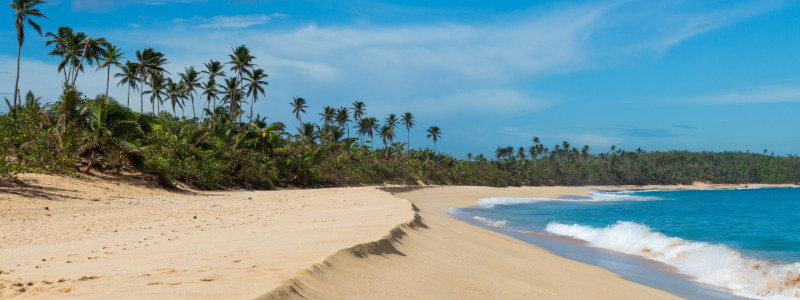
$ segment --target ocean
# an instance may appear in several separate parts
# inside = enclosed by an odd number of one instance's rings
[[[746,189],[723,190],[667,190],[596,192],[589,196],[567,197],[560,199],[530,198],[484,198],[474,207],[451,209],[451,213],[462,218],[470,218],[483,224],[517,233],[535,233],[582,240],[590,247],[603,249],[662,263],[674,271],[697,282],[722,288],[732,294],[757,299],[800,299],[800,188],[772,188]]]

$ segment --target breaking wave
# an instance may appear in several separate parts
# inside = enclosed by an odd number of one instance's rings
[[[553,234],[571,237],[587,241],[591,246],[634,255],[658,261],[676,267],[679,272],[695,277],[697,281],[727,288],[742,296],[764,299],[800,299],[800,263],[782,264],[744,257],[741,253],[725,245],[691,241],[665,235],[641,224],[621,221],[604,228],[598,228],[580,225],[567,225],[554,222],[547,225],[546,231]]]

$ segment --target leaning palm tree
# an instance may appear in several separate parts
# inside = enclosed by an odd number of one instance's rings
[[[231,60],[227,64],[232,64],[230,70],[238,73],[238,81],[240,84],[243,80],[243,75],[250,72],[250,69],[258,65],[251,63],[256,57],[250,55],[249,49],[243,45],[232,49],[233,53],[228,55]],[[240,93],[243,93],[243,87],[240,91]],[[231,111],[231,119],[233,115],[233,111]],[[241,121],[241,114],[240,116],[240,123]]]
[[[17,72],[14,90],[14,104],[16,107],[18,98],[21,105],[21,99],[19,99],[18,87],[20,70],[20,59],[21,49],[24,39],[24,26],[26,21],[41,37],[42,33],[40,26],[30,19],[32,17],[41,17],[48,18],[43,14],[42,14],[36,6],[40,4],[45,4],[48,2],[41,0],[12,0],[9,4],[11,8],[15,11],[15,25],[18,41],[17,66]]]
[[[300,113],[307,113],[305,109],[306,108],[308,108],[307,103],[305,99],[301,97],[294,97],[292,102],[290,104],[293,108],[293,112],[301,125],[302,125],[302,123]]]
[[[431,139],[432,137],[434,144],[434,152],[436,152],[436,146],[437,142],[441,137],[441,131],[439,127],[437,126],[431,126],[427,131],[428,133],[427,138]]]
[[[407,158],[410,154],[410,129],[414,127],[415,126],[415,122],[413,114],[410,112],[406,112],[401,116],[401,120],[402,124],[406,127],[407,131]]]
[[[204,110],[211,110],[215,112],[216,104],[216,100],[219,99],[218,95],[217,85],[213,77],[210,77],[206,84],[201,86],[203,90],[201,96],[206,96],[206,102],[204,105]],[[212,98],[214,102],[212,107],[210,106]],[[211,109],[205,109],[207,104]],[[217,115],[212,115],[215,117]]]
[[[110,81],[110,72],[111,66],[115,66],[121,68],[123,66],[118,62],[124,59],[123,54],[120,49],[113,45],[109,44],[100,54],[99,59],[100,59],[100,63],[96,71],[97,71],[103,68],[107,68],[107,86],[105,96],[107,99],[108,97]]]
[[[95,61],[99,62],[101,55],[103,51],[103,47],[110,44],[104,38],[86,38],[81,45],[82,49],[81,58],[77,65],[82,69],[83,62],[85,61],[91,66],[93,66]],[[77,70],[73,75],[72,82],[71,84],[74,88],[78,75]]]
[[[333,108],[329,106],[324,106],[323,108],[323,112],[319,114],[322,118],[321,119],[324,123],[330,125],[334,122],[336,114],[336,110]]]
[[[193,66],[188,67],[190,68],[185,68],[185,73],[178,73],[184,83],[185,92],[190,96],[192,106],[193,116],[196,119],[196,114],[194,106],[194,94],[196,94],[195,88],[202,87],[202,84],[199,83],[199,73],[195,70]]]
[[[185,99],[185,89],[186,89],[185,85],[175,82],[171,79],[167,79],[165,87],[164,92],[166,96],[170,101],[173,111],[173,115],[176,115],[176,105],[181,107],[182,111],[184,106],[183,100]]]
[[[128,85],[127,106],[130,109],[130,92],[132,88],[135,91],[138,87],[138,77],[137,68],[136,64],[129,61],[125,61],[127,62],[122,66],[119,67],[123,72],[115,74],[115,78],[121,78],[117,85]]]
[[[254,103],[258,101],[258,94],[265,95],[265,91],[262,85],[269,85],[264,79],[268,76],[263,69],[257,69],[248,73],[247,84],[246,86],[248,90],[247,94],[253,96],[250,109],[250,114],[249,119],[253,119],[253,107]]]

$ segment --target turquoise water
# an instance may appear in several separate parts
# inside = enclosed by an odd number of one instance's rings
[[[671,265],[683,274],[693,276],[694,280],[730,289],[736,294],[756,298],[781,299],[800,299],[800,229],[800,188],[766,188],[762,189],[658,191],[598,193],[589,196],[570,199],[514,198],[493,198],[481,200],[476,207],[454,209],[453,214],[471,217],[490,225],[523,232],[537,232],[570,237],[586,241],[591,246],[634,255]]]

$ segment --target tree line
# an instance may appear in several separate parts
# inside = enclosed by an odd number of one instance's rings
[[[294,97],[289,104],[298,126],[293,131],[285,124],[268,120],[253,112],[253,104],[265,96],[267,72],[256,65],[256,59],[246,46],[233,47],[227,62],[211,60],[199,71],[193,67],[185,68],[174,81],[165,67],[169,62],[164,54],[150,47],[135,51],[135,59],[126,60],[121,50],[102,38],[92,38],[63,25],[54,32],[46,32],[49,54],[61,58],[57,70],[64,78],[61,96],[46,104],[32,92],[22,95],[18,90],[19,70],[13,100],[7,100],[9,111],[0,115],[0,176],[10,177],[27,172],[70,174],[77,172],[101,172],[130,173],[151,178],[166,186],[174,186],[179,182],[200,189],[339,186],[392,183],[401,184],[445,184],[507,186],[511,185],[670,184],[704,181],[718,183],[794,183],[800,176],[800,161],[797,156],[778,156],[745,152],[627,151],[613,147],[610,152],[592,154],[588,145],[579,150],[566,142],[547,149],[537,137],[525,147],[498,147],[492,157],[468,154],[466,160],[436,151],[443,130],[436,126],[427,127],[425,136],[433,142],[433,148],[411,148],[410,135],[417,122],[412,113],[390,114],[381,120],[367,114],[367,104],[359,101],[340,107],[322,106],[317,122],[309,119],[309,102],[301,97]],[[20,51],[23,46],[25,25],[43,34],[31,17],[46,17],[35,7],[46,2],[39,0],[13,0],[11,6],[14,11]],[[77,77],[88,67],[107,73],[106,91],[93,97],[83,94],[78,87]],[[124,105],[108,95],[112,73],[118,84],[128,90]],[[130,107],[131,92],[139,92],[140,104],[139,110]],[[151,102],[151,112],[144,111],[145,96]],[[199,115],[195,110],[195,99],[203,105]],[[406,131],[406,141],[397,138],[400,131]],[[186,116],[187,105],[191,107],[191,117]]]

